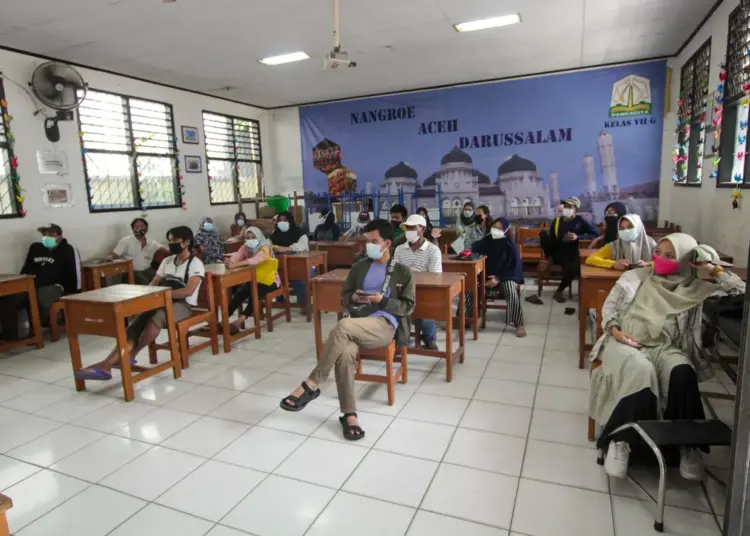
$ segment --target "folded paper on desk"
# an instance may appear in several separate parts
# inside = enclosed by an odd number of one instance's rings
[[[458,237],[451,245],[451,248],[457,253],[464,251],[464,240],[462,237]]]

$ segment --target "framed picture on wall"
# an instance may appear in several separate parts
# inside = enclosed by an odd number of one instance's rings
[[[187,173],[202,173],[202,160],[200,156],[185,156],[185,168]]]
[[[43,184],[41,187],[44,206],[51,208],[65,208],[73,206],[72,193],[72,188],[70,183],[66,183],[62,184]]]
[[[185,126],[181,126],[182,134],[182,139],[183,143],[190,144],[199,144],[199,136],[197,127]]]

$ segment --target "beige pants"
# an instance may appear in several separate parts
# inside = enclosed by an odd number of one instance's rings
[[[322,353],[317,365],[309,377],[314,382],[318,385],[322,384],[329,376],[334,368],[341,413],[351,413],[356,412],[356,405],[354,396],[358,349],[360,346],[366,348],[377,348],[386,346],[394,339],[395,329],[386,318],[377,316],[361,318],[343,318],[331,332],[323,347]]]

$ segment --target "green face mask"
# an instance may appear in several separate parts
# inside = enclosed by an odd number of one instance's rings
[[[57,240],[53,237],[49,236],[44,236],[41,241],[43,245],[49,249],[50,249],[54,248],[57,244]]]

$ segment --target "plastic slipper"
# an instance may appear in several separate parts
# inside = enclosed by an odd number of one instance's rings
[[[107,381],[112,379],[112,374],[103,370],[99,368],[95,368],[93,369],[83,369],[76,371],[74,375],[77,380],[90,380]]]
[[[343,430],[343,435],[346,440],[352,441],[356,441],[361,439],[365,437],[365,432],[360,426],[356,425],[351,425],[347,422],[348,417],[357,417],[357,413],[347,413],[339,417],[339,420],[342,426]]]
[[[137,365],[137,359],[133,358],[130,360],[131,368]],[[119,363],[112,366],[114,367],[111,367],[115,369],[119,369],[121,368]]]
[[[319,397],[321,393],[320,389],[312,390],[305,381],[301,383],[304,391],[299,397],[292,395],[285,397],[280,403],[281,408],[288,411],[297,412],[305,408],[307,404]],[[295,402],[291,405],[288,401]]]

